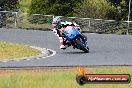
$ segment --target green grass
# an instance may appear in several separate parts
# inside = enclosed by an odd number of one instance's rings
[[[77,72],[76,69],[62,70],[54,71],[56,70],[46,70],[43,69],[39,70],[15,70],[17,71],[12,70],[6,71],[8,70],[0,71],[0,88],[132,88],[132,83],[128,84],[87,84],[83,86],[81,86],[77,84],[75,78],[76,80],[76,76]],[[113,68],[87,68],[87,73],[90,74],[111,74],[131,74],[132,76],[132,70],[131,72],[132,67],[117,67]]]
[[[36,49],[34,49],[29,46],[22,45],[10,43],[4,42],[0,42],[0,60],[7,59],[17,59],[23,57],[27,57],[36,55],[40,54],[40,51]]]
[[[29,6],[30,8],[31,2],[33,0],[22,0],[19,2],[20,8],[23,12],[28,12],[29,10]]]

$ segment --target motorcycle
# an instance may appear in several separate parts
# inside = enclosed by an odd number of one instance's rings
[[[68,27],[64,29],[63,33],[65,40],[66,38],[67,43],[71,43],[69,44],[72,45],[75,50],[75,48],[78,49],[82,50],[86,53],[89,53],[89,48],[87,43],[87,39],[85,35],[84,35],[80,32],[78,31],[77,27],[71,26],[66,26]]]

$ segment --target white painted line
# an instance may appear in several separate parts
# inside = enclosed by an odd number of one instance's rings
[[[32,48],[36,48],[43,51],[42,52],[42,54],[48,53],[42,50],[47,50],[48,50],[52,52],[54,54],[48,55],[50,56],[46,56],[39,58],[41,57],[35,59],[38,59],[45,58],[54,56],[56,53],[57,52],[51,49],[48,49],[39,47],[31,46]]]
[[[29,47],[37,49],[41,51],[41,54],[37,55],[38,56],[33,56],[27,57],[19,58],[15,60],[14,59],[8,60],[4,59],[6,60],[1,60],[0,62],[5,62],[3,63],[7,62],[12,61],[17,61],[28,60],[28,61],[33,59],[34,58],[38,60],[44,58],[51,57],[55,55],[56,53],[56,51],[49,49],[38,47],[34,46],[31,46]],[[49,53],[50,50],[52,53],[51,55],[48,55]],[[27,46],[28,46],[28,45],[27,44]]]
[[[50,56],[40,57],[42,58],[46,58],[54,56],[56,53],[56,51],[50,49],[46,49],[52,52],[54,54],[48,55]]]
[[[42,51],[43,54],[46,54],[44,53],[46,52]]]
[[[46,49],[52,51],[54,53],[46,57],[51,57],[55,55],[56,53],[56,51],[50,49]]]
[[[0,61],[5,63],[9,61]]]
[[[28,60],[32,60],[30,59],[25,59]]]
[[[21,61],[19,60],[14,60],[17,61]]]
[[[36,58],[38,60],[42,58]]]

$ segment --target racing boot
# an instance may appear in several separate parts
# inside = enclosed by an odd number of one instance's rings
[[[64,39],[61,37],[59,37],[60,45],[60,49],[66,49],[67,48],[64,44]]]

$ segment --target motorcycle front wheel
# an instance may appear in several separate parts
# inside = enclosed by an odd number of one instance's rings
[[[77,39],[76,42],[80,49],[81,51],[82,49],[85,53],[89,53],[89,48],[84,46],[84,44],[80,41]]]

